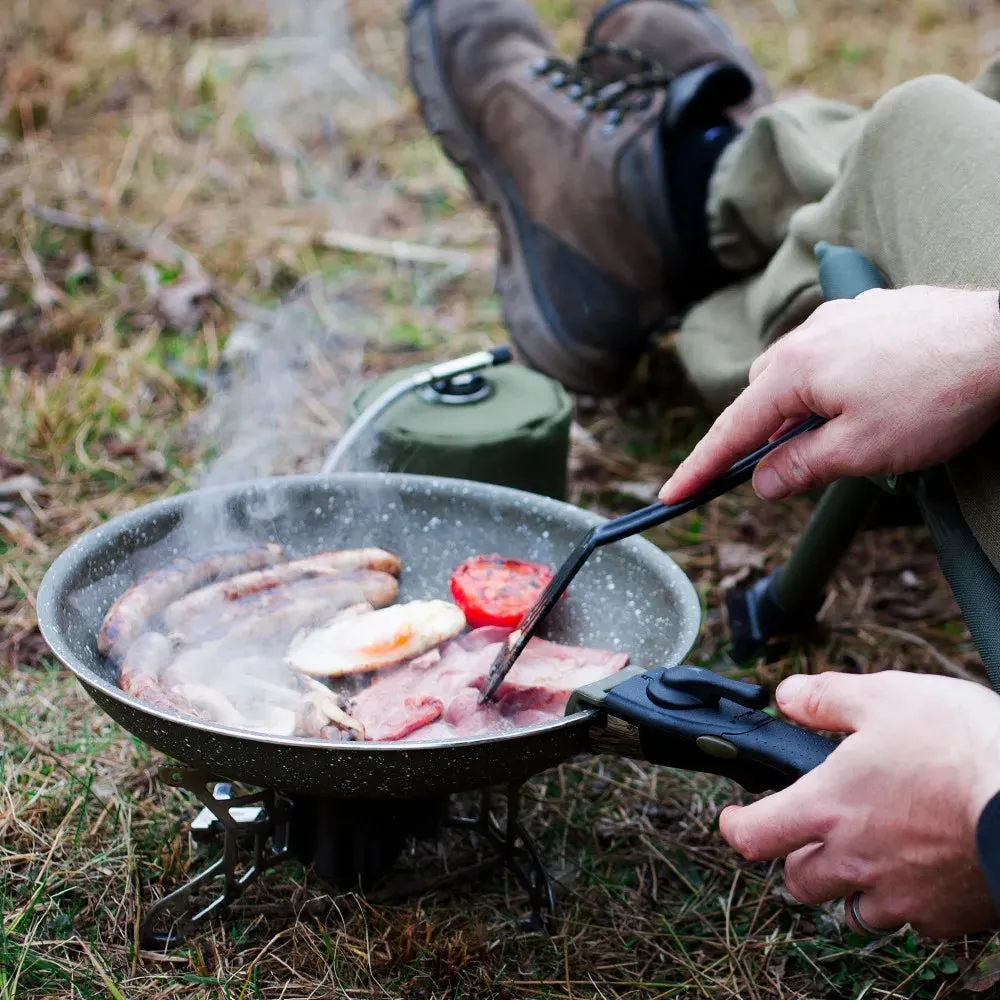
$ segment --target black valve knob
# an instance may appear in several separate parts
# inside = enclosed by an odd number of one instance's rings
[[[762,709],[768,705],[769,699],[767,691],[759,685],[724,678],[708,669],[691,666],[679,666],[661,670],[650,682],[648,689],[648,698],[663,707],[679,709],[715,706],[723,697],[751,709]]]

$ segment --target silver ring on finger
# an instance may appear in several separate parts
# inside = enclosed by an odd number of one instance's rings
[[[880,937],[894,933],[904,925],[893,928],[876,928],[866,921],[860,913],[860,901],[862,897],[862,892],[854,892],[847,898],[846,905],[852,921],[857,928],[870,937]]]

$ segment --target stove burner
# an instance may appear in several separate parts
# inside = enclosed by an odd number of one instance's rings
[[[301,796],[292,798],[291,823],[291,849],[302,862],[310,864],[323,881],[338,891],[371,888],[390,871],[409,839],[429,839],[438,835],[448,810],[448,798],[425,800],[374,800],[356,799],[349,802]]]
[[[451,815],[454,803],[447,798],[407,800],[341,800],[304,796],[287,796],[269,789],[233,795],[233,785],[196,769],[172,765],[160,769],[159,776],[164,783],[192,791],[204,807],[191,826],[192,838],[200,843],[222,843],[222,856],[185,884],[151,905],[139,930],[142,947],[161,949],[178,943],[213,917],[224,915],[261,874],[293,858],[311,866],[321,880],[337,892],[360,890],[374,903],[432,893],[504,866],[528,894],[532,913],[522,924],[525,930],[546,931],[555,912],[555,895],[535,844],[518,819],[520,788],[512,785],[499,795],[482,790],[476,816]],[[410,878],[393,870],[407,842],[425,842],[439,837],[446,828],[467,831],[480,859],[435,877]],[[506,800],[505,819],[498,818],[497,797]],[[215,898],[201,898],[214,889]]]

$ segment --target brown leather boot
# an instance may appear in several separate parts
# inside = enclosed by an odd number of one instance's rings
[[[425,122],[493,216],[501,235],[496,277],[504,318],[521,358],[575,391],[603,396],[620,390],[654,331],[664,327],[683,307],[722,283],[717,264],[697,258],[679,241],[671,213],[664,148],[671,127],[710,106],[730,106],[749,97],[752,85],[740,68],[716,63],[697,80],[683,76],[676,80],[649,67],[602,90],[578,66],[555,57],[540,23],[523,0],[412,0],[407,17],[409,76]]]
[[[678,76],[710,63],[722,61],[740,66],[753,82],[753,91],[747,100],[729,110],[730,117],[741,127],[753,111],[772,102],[772,95],[760,68],[723,19],[699,0],[608,0],[596,12],[584,39],[584,51],[609,45],[631,50],[656,64],[668,74]],[[634,72],[634,58],[596,51],[587,68],[588,73],[601,83],[610,83]]]

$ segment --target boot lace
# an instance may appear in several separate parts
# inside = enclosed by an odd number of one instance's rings
[[[565,90],[568,100],[581,106],[581,115],[602,112],[605,116],[605,130],[610,131],[617,127],[630,113],[648,108],[656,91],[666,88],[674,77],[639,51],[609,43],[598,43],[583,47],[576,59],[571,61],[557,56],[548,56],[531,67],[532,76],[537,79],[545,78],[548,86],[555,90]],[[588,70],[594,60],[605,57],[621,60],[635,68],[630,73],[616,81],[604,84],[594,78]]]

